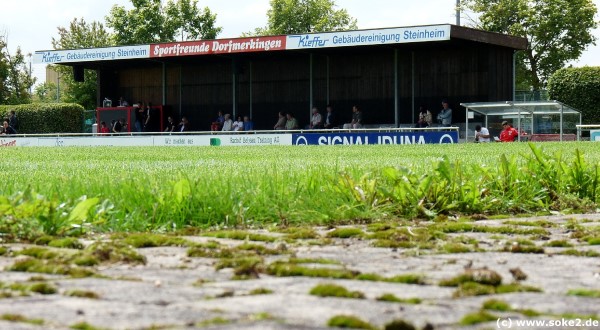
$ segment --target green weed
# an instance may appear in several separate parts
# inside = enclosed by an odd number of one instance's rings
[[[498,320],[498,316],[489,313],[485,311],[478,311],[480,312],[465,315],[460,321],[460,324],[465,326],[472,325],[494,321]]]
[[[399,298],[392,294],[386,293],[388,294],[383,294],[383,295],[376,298],[376,300],[380,301],[391,302],[401,303],[412,304],[419,304],[423,301],[419,298]]]
[[[361,292],[357,291],[350,291],[344,287],[339,285],[333,284],[319,284],[310,290],[309,294],[321,297],[331,297],[344,298],[361,299],[365,299],[365,295]]]
[[[596,298],[600,298],[600,290],[586,289],[572,289],[567,292],[567,295],[576,296],[587,297]]]
[[[344,328],[360,329],[364,329],[373,330],[377,328],[367,322],[366,322],[355,316],[349,315],[337,315],[328,320],[327,326],[331,327]]]

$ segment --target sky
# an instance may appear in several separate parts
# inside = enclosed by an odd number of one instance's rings
[[[10,51],[13,55],[18,46],[25,55],[36,51],[52,49],[51,40],[58,37],[57,27],[67,27],[74,18],[82,18],[89,22],[96,21],[105,22],[105,17],[114,5],[119,5],[129,9],[134,8],[128,0],[3,0],[0,12],[0,34],[7,38]],[[417,1],[401,0],[336,0],[337,7],[346,9],[352,17],[356,18],[359,29],[421,25],[455,23],[455,0],[421,0]],[[241,33],[251,31],[258,27],[266,27],[266,13],[269,8],[269,0],[198,0],[200,7],[207,7],[217,15],[217,26],[224,28],[218,38],[238,37]],[[580,59],[570,64],[577,67],[584,66],[600,66],[600,28],[593,31],[598,40],[596,46],[590,46]],[[45,80],[45,65],[36,64],[32,66],[33,75],[38,78],[38,83]],[[600,11],[600,0],[593,0],[596,5]]]

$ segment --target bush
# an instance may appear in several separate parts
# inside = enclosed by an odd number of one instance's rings
[[[600,111],[597,106],[600,102],[600,93],[597,92],[600,90],[600,67],[586,67],[580,68],[564,68],[557,71],[550,77],[548,84],[548,89],[550,98],[564,103],[582,112],[583,124],[596,124],[600,123]]]
[[[18,119],[17,133],[21,134],[44,133],[82,133],[84,108],[78,104],[56,103],[34,103],[32,104],[10,105],[0,105],[0,118],[4,119],[8,118],[9,112],[14,110]]]

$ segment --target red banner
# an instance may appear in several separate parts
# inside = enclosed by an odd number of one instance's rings
[[[275,37],[259,37],[245,38],[227,39],[207,40],[154,44],[150,44],[150,57],[165,57],[188,56],[231,53],[239,53],[260,52],[282,50],[286,49],[286,36],[277,36]]]

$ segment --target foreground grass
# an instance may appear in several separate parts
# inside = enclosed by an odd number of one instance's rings
[[[94,231],[171,231],[191,227],[227,226],[260,226],[266,224],[325,224],[399,217],[417,217],[432,218],[442,214],[485,214],[542,212],[557,209],[569,211],[594,210],[597,203],[600,151],[596,143],[543,143],[543,149],[523,143],[507,144],[488,144],[377,146],[238,147],[149,148],[119,147],[81,148],[4,148],[0,171],[8,174],[0,190],[0,231],[7,233],[7,239],[33,239],[43,234],[70,235]]]

